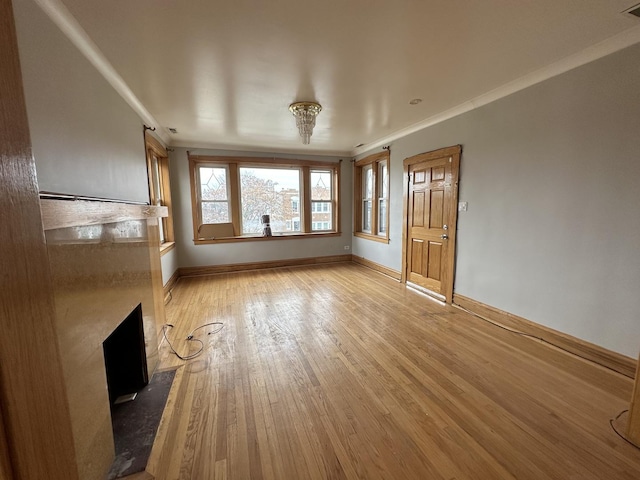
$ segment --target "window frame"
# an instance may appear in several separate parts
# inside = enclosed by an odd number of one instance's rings
[[[193,238],[194,244],[228,243],[250,241],[275,240],[324,236],[341,236],[340,219],[340,200],[339,202],[341,160],[337,162],[325,162],[277,158],[218,156],[194,155],[188,152],[192,204]],[[241,167],[300,169],[301,177],[297,217],[300,224],[300,232],[281,232],[269,237],[263,237],[259,234],[248,234],[242,235],[240,176],[239,171]],[[233,237],[199,238],[198,229],[201,224],[201,205],[199,201],[199,167],[204,166],[228,166],[228,187]],[[330,170],[332,174],[332,199],[328,202],[332,203],[332,221],[335,228],[331,230],[312,231],[311,198],[310,178],[312,170]]]
[[[324,223],[331,223],[333,226],[334,216],[333,206],[334,185],[331,185],[331,197],[329,200],[321,198],[316,200],[313,196],[313,186],[311,186],[310,196],[311,208],[311,232],[315,233],[320,232],[330,232],[334,229],[328,227],[324,228]],[[310,171],[310,180],[313,173],[327,173],[327,168],[312,168]],[[323,218],[321,219],[317,219],[314,223],[313,214],[328,215],[328,219]]]
[[[163,255],[175,247],[175,237],[173,221],[173,213],[171,197],[169,157],[166,148],[155,138],[145,131],[144,137],[148,179],[150,204],[158,206],[166,206],[168,211],[168,216],[159,218],[164,236],[164,242],[161,237],[159,240],[160,254]],[[154,168],[153,157],[156,158],[157,168],[158,176]]]
[[[389,149],[385,151],[370,155],[354,162],[354,236],[384,243],[389,243],[389,216],[390,170],[390,154]],[[363,221],[365,217],[365,202],[370,202],[371,208],[371,227],[370,231],[366,231],[363,225]],[[365,181],[366,183],[365,174],[370,169],[372,177],[372,194],[370,199],[364,196]],[[383,190],[379,176],[381,170],[380,166],[386,163],[387,173],[386,189],[387,197],[381,196]],[[381,200],[385,201],[386,209],[384,217],[386,230],[385,232],[380,232],[380,226],[379,207]]]
[[[253,227],[258,229],[254,232],[250,232],[244,231],[250,219],[244,217],[245,206],[242,199],[252,195],[243,193],[242,186],[244,183],[243,178],[243,170],[252,170],[252,175],[261,170],[269,170],[273,172],[283,171],[283,178],[278,178],[279,173],[275,173],[274,177],[270,177],[270,180],[278,182],[282,181],[286,183],[286,174],[293,172],[297,182],[297,192],[295,196],[299,198],[302,190],[302,169],[297,167],[274,167],[270,165],[243,164],[238,166],[240,180],[239,197],[241,228],[240,236],[244,237],[251,236],[261,236],[263,225],[255,217]],[[287,206],[291,207],[291,189],[285,188],[279,191],[281,205],[284,209],[279,212],[270,211],[266,209],[258,215],[259,219],[264,214],[270,214],[270,225],[272,234],[277,236],[300,233],[299,231],[281,230],[277,230],[281,220],[287,223],[287,214],[290,216],[289,220],[293,220],[300,216],[300,211],[294,212],[292,207],[288,213]],[[258,177],[265,179],[268,177],[261,177],[258,173]],[[277,200],[277,195],[275,195],[273,200]]]
[[[230,221],[232,217],[231,203],[230,174],[229,169],[227,165],[207,165],[210,167],[217,168],[221,168],[225,170],[226,190],[226,197],[224,201],[218,200],[203,200],[201,197],[202,193],[200,188],[196,188],[197,204],[208,203],[227,203],[228,217]],[[200,208],[196,213],[197,217],[198,215],[199,224],[202,224],[202,209]],[[197,184],[199,187],[201,185],[199,181]],[[198,180],[201,178],[198,175]]]

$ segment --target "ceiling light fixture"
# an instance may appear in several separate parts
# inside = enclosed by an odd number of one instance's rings
[[[411,105],[416,105],[422,102],[422,99],[419,98],[415,98],[409,101],[410,106]]]
[[[289,107],[289,109],[296,118],[296,122],[303,144],[308,145],[316,122],[316,117],[322,109],[321,105],[315,102],[308,102],[298,102],[292,103]]]

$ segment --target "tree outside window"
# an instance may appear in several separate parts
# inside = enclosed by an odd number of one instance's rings
[[[192,186],[192,196],[194,208],[194,238],[196,243],[210,243],[214,241],[231,241],[261,236],[263,230],[262,217],[269,214],[271,230],[274,234],[283,235],[322,233],[335,233],[337,222],[336,212],[337,198],[335,190],[338,183],[339,164],[322,164],[321,168],[315,166],[321,162],[301,161],[284,161],[280,164],[270,159],[237,159],[233,157],[204,157],[189,155]],[[218,238],[199,236],[201,225],[221,224],[221,228],[234,230],[231,235],[222,235]]]
[[[199,168],[200,188],[200,194],[202,217],[202,223],[206,224],[225,223],[230,222],[230,214],[228,196],[227,169],[223,167],[216,167],[204,166]]]
[[[286,169],[275,169],[247,167],[239,168],[240,176],[240,182],[242,225],[242,234],[261,233],[263,228],[262,215],[269,215],[272,232],[287,232],[287,221],[291,222],[293,216],[298,214],[293,210],[293,203],[291,199],[299,197],[300,191],[300,170]]]

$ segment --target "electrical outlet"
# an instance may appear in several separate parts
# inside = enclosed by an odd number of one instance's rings
[[[350,246],[346,245],[344,246],[344,250],[350,250]]]

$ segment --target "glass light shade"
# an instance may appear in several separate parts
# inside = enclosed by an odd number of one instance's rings
[[[308,145],[316,123],[316,117],[322,109],[321,105],[315,102],[295,102],[290,105],[289,109],[296,118],[296,125],[302,138],[303,144]]]

